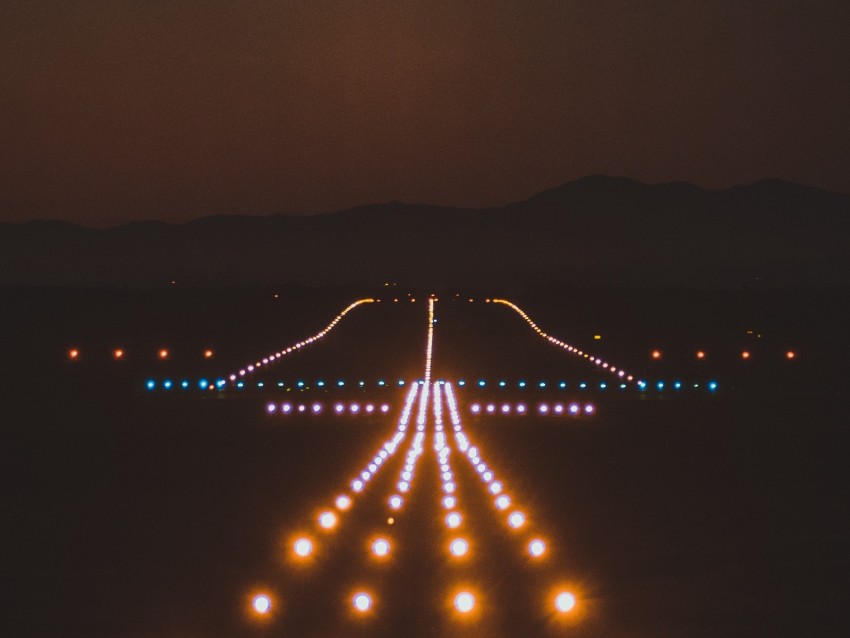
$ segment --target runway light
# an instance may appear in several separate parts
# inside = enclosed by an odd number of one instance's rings
[[[381,538],[374,541],[372,545],[372,551],[375,556],[380,557],[385,557],[389,554],[390,548],[389,542],[385,539]]]
[[[796,357],[796,353],[793,351],[787,351],[785,355],[787,360],[792,360]]]
[[[77,360],[79,357],[80,353],[78,349],[74,348],[72,348],[67,352],[68,359],[73,360]]]
[[[338,510],[342,511],[346,511],[351,508],[352,503],[351,498],[346,495],[339,495],[335,501],[335,504]]]
[[[146,386],[147,390],[151,391],[155,389],[156,384],[154,380],[150,380],[146,381]]]
[[[372,605],[372,597],[365,593],[361,592],[356,594],[353,599],[353,605],[356,611],[360,613],[366,613],[371,609]]]
[[[336,526],[337,522],[337,518],[335,514],[331,511],[327,511],[322,513],[319,517],[319,524],[323,529],[330,530]]]
[[[115,360],[119,360],[123,359],[124,355],[124,353],[123,349],[118,348],[120,349],[115,349],[113,352],[113,357]]]
[[[546,549],[545,543],[541,540],[537,539],[533,539],[529,544],[528,549],[530,555],[535,558],[540,557],[545,553]]]
[[[661,359],[662,355],[661,351],[657,350],[653,350],[651,354],[652,359],[657,360]]]
[[[506,495],[502,494],[495,500],[495,504],[498,510],[502,510],[507,509],[510,505],[510,498]]]
[[[696,352],[696,358],[701,360],[705,358],[705,356],[706,356],[704,351],[701,350]]]
[[[296,556],[300,558],[306,558],[312,553],[313,549],[313,543],[308,539],[303,537],[296,540],[293,546],[293,550]]]
[[[474,596],[468,592],[462,592],[457,594],[454,600],[454,605],[458,612],[466,614],[470,612],[474,608],[475,602]]]
[[[397,495],[393,495],[389,500],[389,505],[393,510],[397,510],[401,508],[403,501],[401,497]]]
[[[159,359],[163,360],[167,359],[169,355],[169,351],[166,349],[160,349],[158,353]]]
[[[213,357],[213,350],[209,349],[208,349],[204,351],[204,358],[209,359]]]
[[[453,529],[458,527],[461,523],[462,519],[459,513],[455,512],[452,512],[447,515],[446,520],[446,524],[448,527]]]
[[[252,608],[257,614],[264,615],[268,614],[271,610],[272,605],[270,597],[264,594],[257,594],[252,600]]]
[[[515,529],[518,529],[524,525],[526,521],[525,515],[522,512],[516,511],[509,515],[508,522],[511,527]]]
[[[555,607],[558,612],[562,613],[566,613],[570,611],[575,607],[576,599],[572,593],[568,592],[559,592],[555,599]]]
[[[456,505],[456,497],[452,496],[445,496],[443,500],[443,504],[444,508],[449,509],[453,509]]]
[[[467,541],[461,538],[453,540],[450,544],[450,551],[453,556],[457,557],[461,557],[466,555],[468,551],[469,546]]]
[[[746,360],[750,358],[750,356],[751,356],[749,351],[742,351],[741,356],[742,359]]]

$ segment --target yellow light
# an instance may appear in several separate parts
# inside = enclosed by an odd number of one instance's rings
[[[335,501],[335,504],[338,510],[343,511],[347,511],[351,506],[352,502],[350,498],[346,495],[339,495]]]
[[[271,610],[272,604],[271,598],[265,594],[258,594],[252,598],[252,608],[257,614],[264,615],[268,614]]]
[[[554,605],[557,611],[561,613],[568,613],[576,606],[576,598],[572,593],[564,591],[557,594]]]
[[[454,602],[455,608],[461,613],[466,614],[473,610],[475,603],[475,597],[470,593],[465,591],[456,595]]]
[[[371,609],[373,601],[370,595],[364,592],[358,592],[353,598],[353,605],[355,610],[360,613],[366,613]]]
[[[540,557],[545,553],[546,549],[546,545],[542,540],[538,539],[534,539],[529,543],[528,550],[530,555],[535,558]]]
[[[380,557],[384,557],[388,555],[390,550],[390,544],[386,539],[380,538],[375,540],[372,544],[372,551],[375,556]]]
[[[450,551],[453,556],[457,557],[461,557],[466,555],[468,551],[469,546],[467,541],[461,538],[453,540],[450,544]]]
[[[311,541],[307,538],[301,537],[296,540],[293,546],[293,549],[296,556],[300,558],[306,558],[311,554],[313,550],[313,546]]]
[[[601,340],[602,338],[602,336],[598,334],[595,334],[593,338],[595,339],[593,340]]]
[[[321,527],[327,530],[331,530],[336,526],[337,522],[337,518],[334,512],[326,511],[319,515],[319,523]]]

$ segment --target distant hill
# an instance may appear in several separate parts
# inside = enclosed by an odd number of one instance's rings
[[[101,230],[48,221],[0,225],[0,285],[100,285],[159,286],[175,280],[182,285],[257,285],[290,283],[308,285],[379,283],[390,278],[415,285],[483,287],[513,287],[534,284],[657,286],[756,287],[850,285],[850,197],[777,180],[765,180],[724,190],[706,190],[688,183],[644,184],[625,178],[590,176],[499,208],[476,210],[397,203],[367,205],[324,215],[216,216],[176,225],[142,222]]]

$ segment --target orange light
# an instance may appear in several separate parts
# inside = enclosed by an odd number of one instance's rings
[[[163,360],[168,358],[170,352],[166,349],[160,349],[158,353],[159,358]]]
[[[796,357],[796,353],[793,351],[787,351],[785,356],[786,356],[787,359],[790,360],[794,359]]]
[[[557,611],[561,613],[567,613],[574,609],[576,602],[575,595],[569,592],[564,591],[558,593],[555,599],[554,604]]]
[[[115,349],[113,352],[113,358],[117,360],[121,360],[124,356],[124,351],[121,349]]]
[[[741,356],[742,359],[746,360],[750,358],[750,352],[748,351],[742,351]]]
[[[77,360],[79,357],[79,350],[75,348],[73,348],[68,351],[67,355],[70,360]]]
[[[705,352],[701,350],[699,351],[697,351],[696,356],[697,359],[704,359],[705,357]]]
[[[661,351],[657,350],[653,350],[651,354],[652,359],[657,360],[661,359],[662,355]]]
[[[208,359],[212,358],[214,353],[213,350],[209,349],[208,349],[204,351],[204,358]]]

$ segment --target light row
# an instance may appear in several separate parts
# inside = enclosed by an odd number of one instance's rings
[[[655,361],[659,361],[664,358],[664,354],[661,350],[655,349],[650,352],[650,358]],[[792,350],[785,350],[782,355],[786,360],[791,361],[795,360],[798,357],[796,351]],[[751,350],[745,350],[747,349],[740,351],[739,355],[740,359],[746,361],[754,357]],[[698,350],[694,353],[694,357],[698,360],[704,360],[708,358],[706,351]]]
[[[557,403],[553,404],[545,403],[539,403],[534,410],[522,403],[513,404],[507,403],[498,404],[492,403],[472,403],[469,407],[469,412],[474,415],[486,414],[491,415],[499,414],[504,415],[524,415],[530,413],[535,413],[540,415],[565,416],[587,416],[595,414],[596,410],[595,405],[588,403],[583,405],[576,402],[567,404]]]
[[[331,413],[337,415],[360,415],[387,414],[390,410],[390,405],[386,403],[381,404],[352,402],[348,403],[337,402],[330,406],[326,406],[322,403],[315,402],[311,404],[284,402],[279,404],[275,403],[268,403],[265,410],[269,414],[278,414],[284,416],[302,414],[317,414]]]
[[[481,596],[475,591],[468,588],[460,588],[452,591],[448,598],[452,610],[462,616],[471,616],[481,605],[480,600]],[[377,599],[372,590],[367,588],[355,588],[348,599],[351,610],[357,615],[366,616],[374,614],[377,606]],[[250,611],[257,619],[270,620],[282,605],[276,601],[270,592],[254,593],[250,598]],[[550,596],[546,607],[554,614],[567,614],[573,611],[577,604],[576,596],[572,592],[557,588]]]
[[[81,349],[77,347],[71,347],[66,352],[67,359],[71,361],[79,361],[83,359],[83,354]],[[121,361],[127,359],[128,352],[123,348],[115,348],[110,353],[111,358],[116,361]],[[160,360],[168,360],[171,356],[171,351],[166,348],[161,348],[155,352],[156,358]],[[213,358],[216,355],[212,349],[204,349],[202,352],[202,357],[208,360]]]
[[[363,304],[373,303],[376,301],[371,298],[366,298],[355,301],[344,309],[322,330],[310,337],[269,355],[229,375],[229,379],[231,383],[236,383],[238,378],[243,377],[252,373],[259,369],[272,363],[284,356],[298,350],[319,340],[326,336],[339,322],[345,315],[355,308]]]
[[[537,334],[551,343],[577,356],[582,358],[601,369],[609,372],[625,382],[630,382],[634,381],[635,377],[624,370],[608,363],[600,358],[575,347],[553,336],[548,334],[538,327],[536,323],[520,308],[515,304],[507,300],[501,299],[492,299],[493,303],[506,305],[520,315]]]

